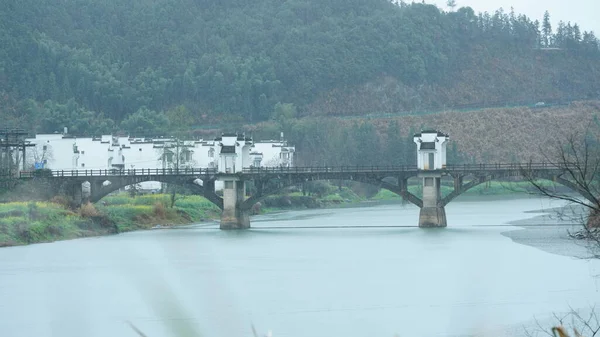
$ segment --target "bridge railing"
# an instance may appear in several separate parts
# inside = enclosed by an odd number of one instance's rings
[[[243,173],[313,173],[336,172],[386,172],[417,171],[417,166],[411,165],[402,165],[398,166],[340,166],[330,167],[326,166],[304,167],[252,167],[243,169]],[[489,164],[455,164],[447,165],[441,169],[423,170],[421,171],[433,171],[437,170],[444,171],[465,171],[500,170],[540,169],[559,169],[560,167],[555,164],[549,163],[493,163]]]
[[[570,165],[561,165],[554,163],[550,163],[545,162],[541,163],[499,163],[477,164],[456,164],[446,165],[445,169],[452,171],[475,171],[508,170],[519,170],[523,169],[532,170],[538,170],[542,169],[546,170],[555,169],[564,169],[570,167]]]
[[[97,169],[75,170],[49,170],[19,171],[19,178],[50,177],[87,177],[110,176],[146,176],[159,175],[163,176],[170,175],[200,175],[215,174],[219,173],[216,168],[137,168],[133,169]],[[337,166],[333,167],[325,166],[303,167],[255,167],[243,168],[242,173],[246,174],[309,173],[350,173],[354,172],[358,173],[395,172],[412,172],[419,171],[417,166],[411,165],[387,166]],[[453,164],[447,165],[440,171],[478,171],[530,169],[535,170],[544,169],[548,170],[553,169],[563,169],[569,167],[550,163],[496,163],[494,164]]]
[[[19,178],[50,177],[90,177],[113,176],[138,176],[167,175],[204,175],[217,173],[216,168],[181,168],[177,169],[173,168],[156,168],[152,169],[148,168],[140,168],[136,169],[100,169],[78,170],[48,170],[26,171],[19,171]]]
[[[355,172],[359,173],[378,172],[386,172],[409,171],[417,171],[417,166],[411,166],[407,165],[403,166],[377,166],[337,166],[333,167],[325,166],[303,167],[255,167],[243,168],[242,172],[245,173],[338,173]]]

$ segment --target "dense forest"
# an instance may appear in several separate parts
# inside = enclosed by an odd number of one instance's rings
[[[215,124],[254,123],[274,119],[310,116],[354,116],[375,113],[404,114],[448,108],[530,104],[540,101],[559,102],[600,98],[600,53],[598,40],[592,32],[582,32],[576,24],[564,23],[552,28],[548,12],[542,23],[502,9],[492,13],[476,13],[469,7],[445,11],[432,5],[381,0],[275,0],[219,1],[197,0],[102,0],[7,0],[0,9],[0,114],[6,125],[24,127],[33,132],[58,132],[66,125],[74,135],[125,132],[139,136],[156,135],[179,130],[201,129]]]

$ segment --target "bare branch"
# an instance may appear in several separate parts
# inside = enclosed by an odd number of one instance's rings
[[[130,327],[139,335],[137,336],[143,337],[147,337],[142,331],[138,329],[135,325],[128,321],[129,322],[127,322]]]

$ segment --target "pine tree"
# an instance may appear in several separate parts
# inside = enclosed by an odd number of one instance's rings
[[[447,0],[447,3],[446,3],[449,8],[453,11],[454,11],[454,9],[457,5],[456,0]]]
[[[552,43],[551,39],[552,35],[552,29],[550,21],[550,15],[548,11],[547,10],[544,14],[543,22],[542,27],[542,39],[544,47],[549,47]]]

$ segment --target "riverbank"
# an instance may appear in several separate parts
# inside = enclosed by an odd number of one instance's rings
[[[174,203],[171,208],[170,195],[160,194],[131,197],[126,194],[105,197],[99,204],[86,204],[75,210],[69,209],[67,201],[61,198],[55,198],[50,202],[33,201],[29,202],[12,202],[0,204],[0,247],[12,246],[113,234],[137,230],[149,229],[159,225],[163,228],[179,225],[207,221],[218,218],[220,211],[218,207],[202,197],[193,195],[177,195]]]
[[[77,209],[69,209],[67,200],[57,197],[48,202],[33,201],[29,202],[9,202],[0,204],[0,247],[20,245],[120,233],[157,227],[163,228],[187,224],[218,220],[221,212],[218,207],[201,196],[189,195],[177,195],[173,204],[170,195],[160,194],[131,196],[125,193],[105,197],[98,204],[87,204]],[[297,209],[350,207],[369,202],[394,202],[402,199],[398,195],[382,189],[375,193],[370,194],[356,185],[348,186],[335,186],[324,183],[317,190],[307,194],[293,190],[286,193],[267,197],[253,211],[255,215]],[[520,183],[491,182],[474,187],[464,196],[496,195],[502,198],[517,194],[518,190],[524,191],[525,184]],[[420,196],[422,191],[419,185],[408,186],[411,193]],[[443,186],[443,193],[449,193],[450,186]]]
[[[593,251],[599,248],[594,243],[584,239],[576,239],[570,236],[571,233],[576,233],[582,230],[582,226],[581,221],[577,221],[583,213],[584,210],[579,207],[573,206],[564,206],[560,207],[554,207],[527,212],[533,216],[529,218],[510,222],[511,224],[521,228],[519,229],[503,232],[502,234],[517,243],[536,248],[549,253],[582,259],[590,258]]]

